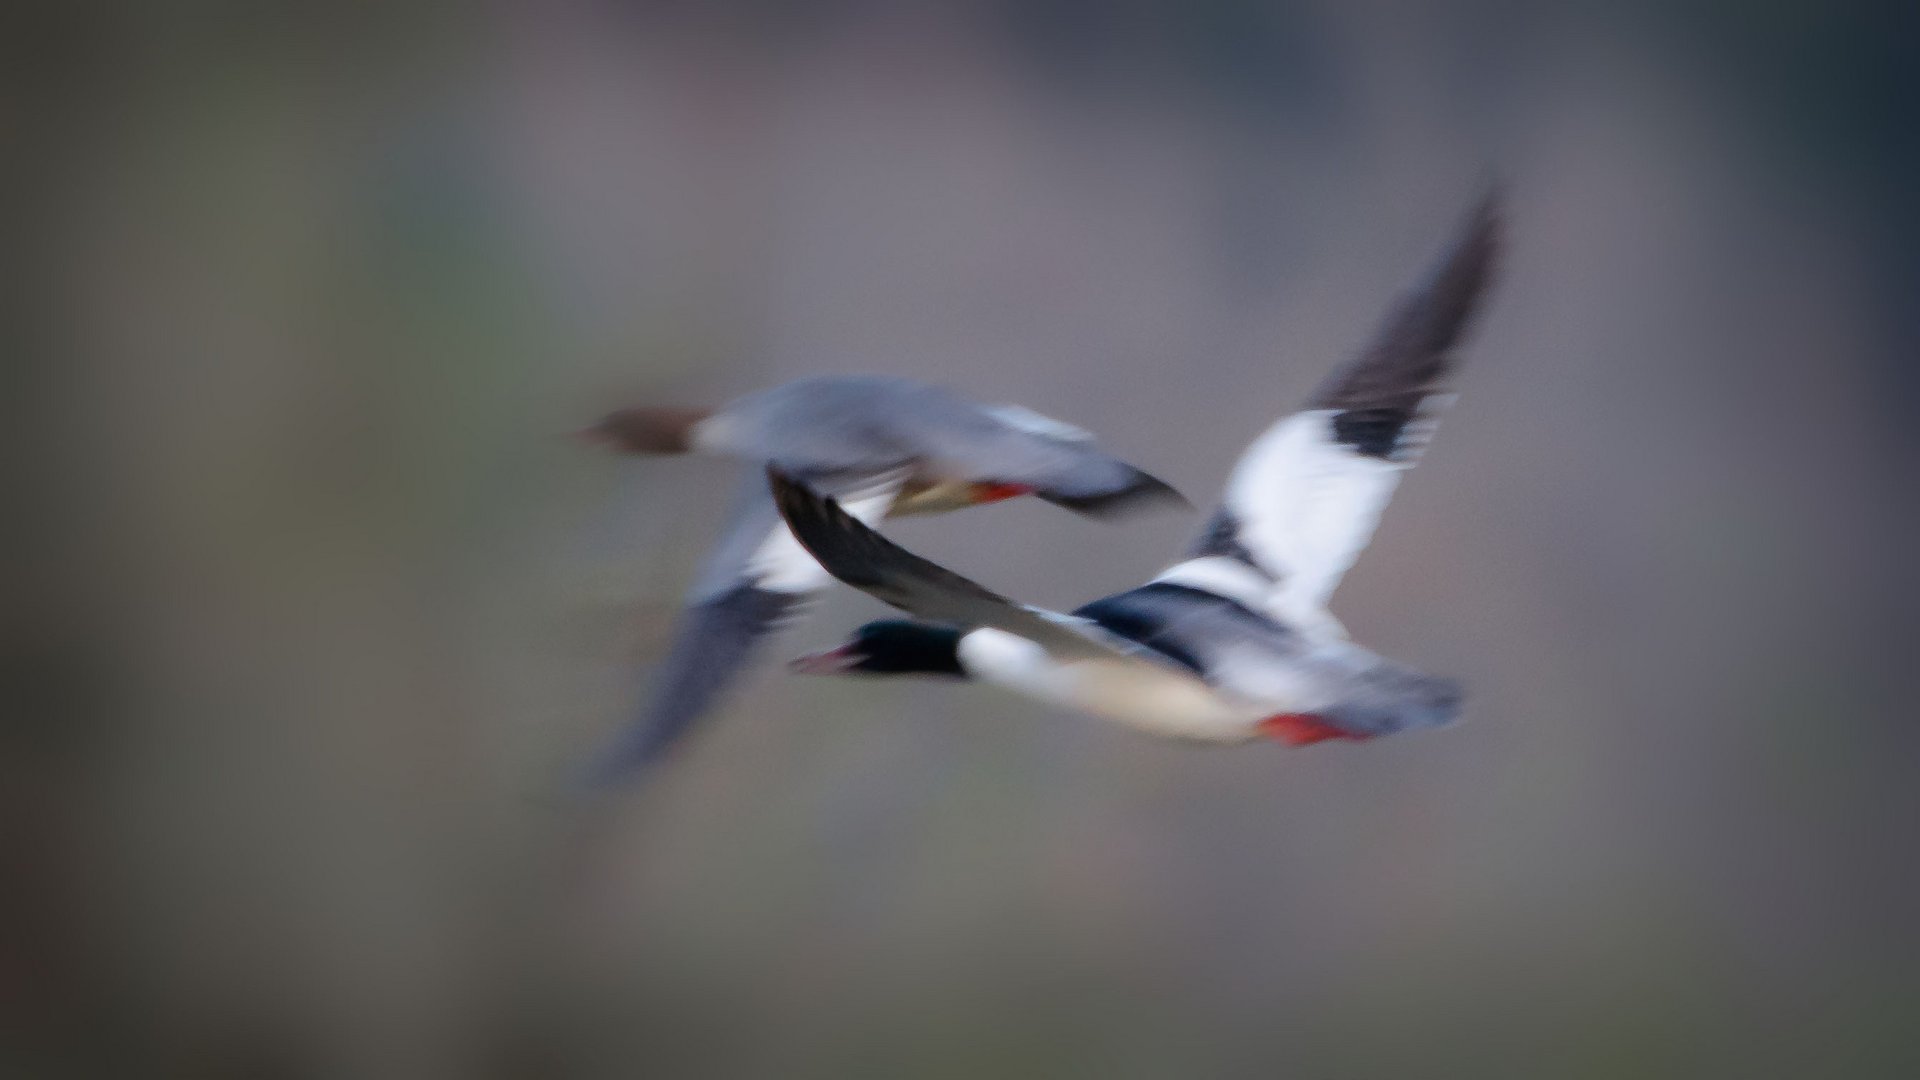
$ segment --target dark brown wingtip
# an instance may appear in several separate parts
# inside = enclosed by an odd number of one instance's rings
[[[776,503],[784,514],[789,501],[807,492],[804,486],[775,464],[767,464],[764,469],[770,490]]]
[[[1453,239],[1423,282],[1402,302],[1389,326],[1389,335],[1402,348],[1416,348],[1432,354],[1442,354],[1457,344],[1469,327],[1496,271],[1504,234],[1504,185],[1496,179],[1488,181],[1454,233]]]
[[[1454,238],[1422,281],[1396,303],[1359,359],[1337,373],[1312,399],[1312,407],[1345,410],[1376,410],[1397,423],[1404,423],[1427,395],[1442,389],[1451,368],[1451,353],[1475,320],[1496,270],[1504,232],[1504,187],[1497,180],[1489,181],[1454,233]]]
[[[801,542],[806,546],[806,538],[796,520],[811,521],[826,516],[828,500],[776,465],[768,464],[765,470],[770,491],[780,514]]]
[[[1468,211],[1454,241],[1432,278],[1433,285],[1443,287],[1450,285],[1464,295],[1459,302],[1464,309],[1458,317],[1462,325],[1455,327],[1454,338],[1458,338],[1477,309],[1477,303],[1495,276],[1505,242],[1506,212],[1506,182],[1497,176],[1485,181],[1481,194]]]
[[[1191,511],[1195,505],[1181,492],[1171,484],[1149,473],[1138,471],[1136,481],[1121,493],[1123,509],[1177,509]]]
[[[1489,171],[1482,178],[1479,185],[1479,195],[1470,206],[1464,218],[1465,223],[1459,231],[1460,235],[1489,231],[1497,235],[1503,225],[1509,187],[1508,177],[1497,171]]]
[[[1094,496],[1066,496],[1041,494],[1040,498],[1085,516],[1103,520],[1111,520],[1150,510],[1194,510],[1192,502],[1170,484],[1144,472],[1136,472],[1134,479],[1118,491]]]

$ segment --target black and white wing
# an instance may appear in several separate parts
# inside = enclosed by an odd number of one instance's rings
[[[1015,603],[888,540],[844,510],[837,500],[820,494],[774,467],[768,468],[768,483],[780,513],[798,541],[832,576],[918,618],[964,627],[991,627],[1025,639],[1060,657],[1113,657],[1122,651],[1084,620]]]
[[[1338,628],[1324,612],[1325,602],[1368,541],[1402,473],[1418,461],[1437,422],[1436,411],[1445,401],[1456,347],[1469,326],[1492,277],[1500,244],[1501,218],[1498,193],[1489,193],[1470,212],[1456,240],[1424,282],[1399,301],[1360,357],[1331,377],[1303,411],[1284,417],[1253,442],[1232,471],[1222,502],[1184,562],[1168,570],[1162,580],[1188,583],[1258,605],[1294,623]]]
[[[831,577],[801,548],[783,522],[758,469],[748,471],[721,543],[705,563],[679,617],[668,654],[656,673],[650,694],[638,717],[611,742],[588,767],[586,782],[590,788],[608,787],[632,777],[670,751],[693,725],[738,678],[770,635],[798,618]],[[841,493],[852,513],[872,519],[881,516],[901,486],[899,474],[860,477],[840,476],[815,481]]]

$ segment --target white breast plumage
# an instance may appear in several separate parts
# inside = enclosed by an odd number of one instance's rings
[[[1254,736],[1252,724],[1272,710],[1224,699],[1198,677],[1146,658],[1081,659],[1062,662],[1031,641],[998,630],[980,629],[966,635],[957,647],[961,664],[976,678],[1063,707],[1079,710],[1161,736],[1215,742],[1238,742]]]

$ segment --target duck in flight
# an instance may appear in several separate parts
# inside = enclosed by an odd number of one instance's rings
[[[1489,192],[1469,214],[1456,240],[1425,280],[1397,303],[1362,354],[1325,384],[1303,410],[1284,417],[1253,442],[1231,473],[1222,503],[1184,558],[1146,584],[1062,614],[1012,602],[877,535],[831,497],[776,465],[767,479],[791,532],[830,574],[917,618],[868,623],[843,647],[794,660],[793,669],[811,674],[926,675],[976,679],[1158,735],[1203,742],[1238,742],[1264,736],[1296,745],[1368,738],[1449,723],[1459,714],[1462,693],[1456,681],[1414,670],[1354,644],[1324,604],[1367,541],[1402,474],[1419,460],[1446,398],[1455,350],[1486,293],[1501,242],[1498,196]]]
[[[936,387],[903,378],[876,376],[819,376],[775,386],[716,409],[638,407],[613,412],[584,435],[630,454],[702,453],[729,456],[772,467],[836,501],[850,519],[870,522],[884,517],[943,512],[1029,494],[1087,516],[1104,517],[1161,504],[1186,505],[1169,485],[1100,449],[1088,432],[1015,405],[979,405]],[[797,544],[780,518],[758,467],[748,476],[723,537],[696,579],[644,713],[588,768],[587,784],[598,789],[630,778],[671,749],[745,667],[761,640],[797,614],[832,578]]]

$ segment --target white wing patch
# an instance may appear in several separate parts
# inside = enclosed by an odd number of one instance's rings
[[[801,545],[784,522],[779,522],[749,560],[745,576],[759,589],[794,594],[809,593],[825,587],[833,578]],[[842,502],[843,510],[864,524],[871,525],[886,513],[900,487],[899,479],[890,478],[885,482],[848,495]]]
[[[1239,524],[1238,539],[1278,582],[1266,600],[1267,611],[1293,623],[1321,623],[1321,629],[1337,630],[1338,625],[1324,614],[1325,602],[1370,538],[1382,512],[1410,461],[1388,461],[1361,455],[1333,438],[1334,410],[1312,410],[1285,416],[1254,441],[1234,468],[1224,502]]]

